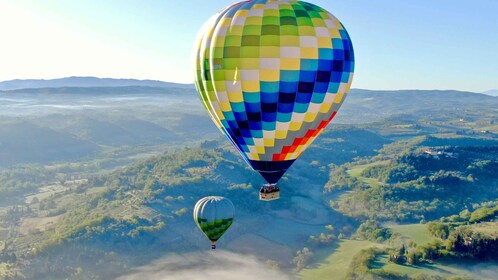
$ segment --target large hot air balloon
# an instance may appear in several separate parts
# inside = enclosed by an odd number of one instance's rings
[[[233,203],[227,198],[216,196],[209,196],[201,199],[195,204],[193,215],[194,220],[199,228],[211,242],[212,249],[216,249],[216,243],[221,236],[226,232],[233,222],[235,212]]]
[[[300,1],[253,0],[240,2],[224,9],[209,20],[202,30],[196,46],[195,67],[196,71],[195,84],[206,109],[217,126],[238,150],[249,165],[261,174],[269,184],[262,187],[260,197],[266,201],[280,197],[276,184],[286,171],[333,119],[349,91],[353,77],[354,63],[353,47],[348,33],[340,21],[327,11],[315,5]]]

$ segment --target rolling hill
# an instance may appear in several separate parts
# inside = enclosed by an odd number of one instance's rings
[[[100,151],[100,148],[95,144],[72,135],[63,133],[28,122],[21,121],[13,123],[0,123],[0,166],[24,163],[29,163],[38,162],[45,163],[59,161],[77,160],[85,157],[94,155]]]
[[[192,87],[192,85],[186,84],[181,84],[152,80],[121,79],[120,79],[89,77],[69,77],[63,78],[46,80],[40,79],[12,80],[0,82],[0,90],[11,90],[31,88],[46,88],[69,87],[126,87],[131,86],[154,87],[164,87],[168,88],[172,87],[183,88],[187,88]]]
[[[204,140],[214,137],[219,134],[204,110],[192,85],[165,84],[169,87],[131,86],[34,88],[26,89],[17,89],[0,92],[0,129],[5,132],[0,138],[5,138],[0,146],[0,154],[10,153],[5,146],[10,145],[19,154],[9,160],[9,165],[24,162],[28,159],[46,163],[48,159],[59,160],[76,160],[94,153],[96,147],[100,147],[149,146],[177,142]],[[476,93],[453,91],[417,91],[413,90],[393,91],[374,91],[354,89],[339,112],[335,124],[357,124],[377,122],[389,134],[393,127],[397,133],[404,132],[400,137],[438,131],[442,133],[459,131],[468,134],[486,132],[488,137],[495,137],[498,133],[497,118],[498,98]],[[28,144],[26,140],[18,141],[11,137],[7,139],[9,132],[26,128],[26,122],[46,130],[42,135],[50,132],[52,144],[66,143],[69,138],[87,148],[90,143],[93,148],[91,153],[57,153],[61,156],[48,157],[41,161],[32,156],[37,152],[49,148],[41,141]],[[122,84],[122,80],[110,80],[107,85]],[[85,78],[89,86],[94,78]],[[136,80],[125,80],[126,83],[141,82]],[[30,139],[37,137],[32,130]],[[42,82],[28,85],[47,85]],[[57,82],[62,83],[65,79],[61,79]],[[423,126],[415,123],[424,122]],[[405,126],[403,131],[399,126]]]
[[[484,92],[483,93],[487,95],[494,96],[498,96],[498,89],[495,89],[491,90]]]
[[[13,89],[0,91],[0,92],[10,96],[17,94],[24,94],[63,95],[67,94],[72,95],[80,94],[81,95],[114,95],[118,94],[122,95],[139,94],[164,94],[162,95],[171,94],[195,94],[195,90],[192,86],[175,85],[170,87],[146,86],[120,86],[98,87],[89,86],[87,87],[51,87],[29,88]]]
[[[353,90],[335,122],[291,168],[281,181],[282,199],[271,204],[257,201],[257,191],[263,180],[245,165],[227,141],[223,141],[202,106],[192,86],[168,87],[132,86],[63,87],[22,89],[0,92],[0,166],[0,222],[0,236],[10,241],[0,244],[0,259],[7,263],[1,270],[20,271],[29,279],[111,279],[171,253],[200,252],[206,247],[206,242],[191,220],[190,212],[196,200],[204,195],[225,195],[237,205],[237,222],[220,243],[220,247],[246,255],[254,255],[266,262],[289,271],[295,269],[294,261],[306,246],[315,253],[312,265],[328,260],[320,268],[325,274],[339,262],[342,274],[362,249],[383,240],[369,237],[373,233],[390,233],[381,223],[392,221],[412,223],[457,214],[466,207],[472,210],[481,203],[495,204],[497,192],[492,189],[495,154],[498,136],[498,98],[476,93],[452,91],[381,91]],[[443,166],[446,160],[437,158],[439,152],[454,155],[463,166]],[[409,171],[413,181],[396,181],[396,175]],[[444,184],[449,180],[462,182],[457,186]],[[367,237],[372,240],[355,241]],[[457,191],[462,195],[449,195]]]

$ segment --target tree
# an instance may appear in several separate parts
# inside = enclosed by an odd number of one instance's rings
[[[469,222],[473,223],[474,222],[479,222],[488,220],[498,215],[498,206],[497,206],[493,208],[489,208],[485,207],[475,210],[470,216]]]
[[[440,222],[431,222],[427,224],[427,225],[429,232],[434,236],[443,239],[447,239],[449,234],[449,227],[447,224]]]
[[[305,247],[301,250],[297,251],[296,255],[293,260],[293,264],[296,265],[296,270],[299,271],[306,267],[306,266],[309,262],[311,259],[313,255],[312,251],[306,247]]]
[[[406,258],[408,264],[413,265],[417,265],[421,262],[422,254],[419,250],[415,249],[407,253]]]
[[[405,255],[407,251],[406,252],[406,248],[404,244],[402,244],[402,246],[399,251],[399,255]]]
[[[333,225],[329,225],[331,224],[328,225],[325,227],[328,231],[333,232],[334,230],[334,229]]]

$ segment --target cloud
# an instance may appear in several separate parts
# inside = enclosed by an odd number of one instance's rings
[[[292,276],[273,269],[253,256],[249,255],[238,254],[225,251],[218,250],[204,253],[197,253],[182,255],[171,255],[166,257],[151,264],[137,269],[131,274],[118,278],[118,280],[193,280],[197,279],[208,280],[214,279],[219,280],[231,280],[235,279],[242,280],[289,280],[294,279]]]

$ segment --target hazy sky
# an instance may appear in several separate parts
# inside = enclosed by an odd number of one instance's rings
[[[211,1],[203,0],[56,0],[0,0],[0,81],[21,78],[56,78],[70,76],[86,76],[149,79],[188,83],[193,81],[191,62],[192,46],[199,28],[212,15],[222,8],[236,1],[226,0]],[[325,8],[337,16],[347,28],[352,38],[356,53],[356,72],[353,87],[372,89],[452,89],[482,91],[498,87],[498,0],[317,0],[312,2]]]

